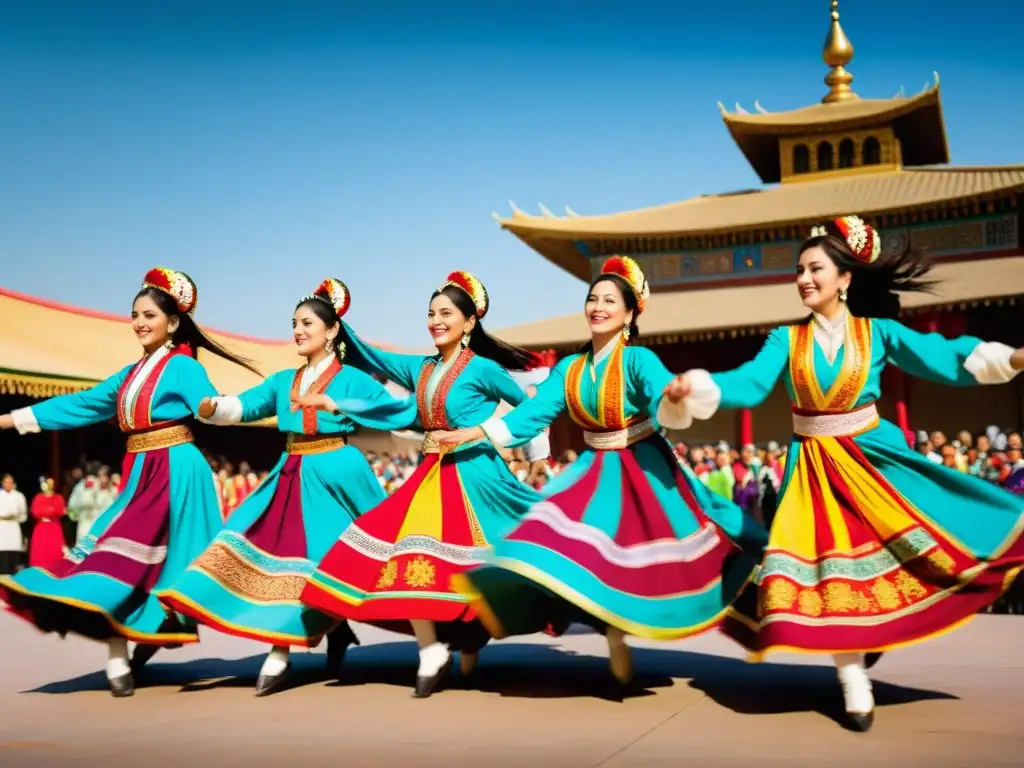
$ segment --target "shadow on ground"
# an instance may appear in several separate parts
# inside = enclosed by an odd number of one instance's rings
[[[480,655],[480,666],[470,678],[460,675],[457,664],[436,695],[443,695],[444,690],[474,690],[506,697],[535,698],[592,697],[614,701],[656,694],[656,690],[685,682],[722,706],[741,714],[764,715],[813,711],[841,723],[843,716],[842,697],[832,665],[751,664],[737,659],[682,650],[635,648],[636,680],[626,690],[615,684],[608,672],[606,659],[548,645],[520,643],[502,643],[486,647]],[[415,645],[408,641],[379,643],[350,649],[340,681],[326,681],[323,670],[324,656],[319,653],[294,653],[290,685],[271,698],[299,696],[303,686],[326,683],[329,688],[352,689],[368,683],[410,689],[414,681],[417,658]],[[138,687],[179,687],[180,692],[200,694],[214,688],[252,689],[264,657],[258,656],[232,660],[209,658],[173,664],[173,652],[161,652],[147,667]],[[874,689],[878,708],[926,700],[957,698],[941,692],[912,688],[875,680]],[[73,694],[77,692],[105,690],[108,684],[102,671],[45,685],[28,692],[48,694]]]

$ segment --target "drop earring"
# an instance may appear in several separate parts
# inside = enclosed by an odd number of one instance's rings
[[[328,355],[332,353],[334,349],[334,344],[332,338],[327,338],[324,347],[325,350]]]
[[[470,343],[470,339],[471,333],[467,332],[463,334],[461,341],[462,348],[468,348]]]
[[[840,288],[839,290],[838,297],[841,302],[847,302],[847,288]]]

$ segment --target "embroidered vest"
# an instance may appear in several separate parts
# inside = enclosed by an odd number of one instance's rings
[[[334,377],[341,371],[343,366],[335,357],[325,371],[314,381],[305,394],[310,395],[322,393]],[[314,435],[318,433],[317,416],[317,408],[305,405],[302,409],[302,430],[304,435]],[[291,398],[293,402],[299,395],[301,379],[306,366],[298,368],[294,376],[291,389]]]
[[[828,412],[848,411],[852,409],[865,385],[871,368],[872,328],[870,319],[858,318],[847,312],[846,333],[843,345],[843,361],[835,380],[826,392],[822,392],[814,364],[815,343],[811,323],[790,326],[790,343],[789,368],[797,407],[813,411]]]
[[[163,373],[171,359],[177,354],[186,354],[186,350],[176,347],[172,349],[162,348],[138,361],[123,381],[117,393],[117,416],[120,429],[124,432],[142,431],[161,425],[152,421],[151,407],[156,388]]]
[[[573,421],[587,431],[615,431],[627,428],[637,420],[625,417],[626,382],[624,368],[625,345],[619,340],[608,358],[606,366],[597,385],[597,403],[596,412],[592,412],[584,402],[582,389],[583,379],[593,364],[593,351],[579,357],[569,365],[566,376],[565,391],[568,412]]]
[[[439,383],[429,403],[427,396],[427,384],[438,363],[436,358],[427,359],[421,369],[416,388],[418,415],[425,430],[429,431],[446,430],[450,429],[446,411],[446,399],[455,382],[475,355],[472,350],[464,348]]]

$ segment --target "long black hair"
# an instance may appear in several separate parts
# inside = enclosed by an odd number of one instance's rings
[[[229,351],[221,345],[209,338],[196,324],[190,315],[180,312],[176,300],[167,293],[159,289],[147,286],[138,292],[133,302],[142,297],[149,297],[169,319],[178,318],[178,326],[171,335],[172,345],[188,344],[193,351],[193,355],[197,354],[199,349],[205,349],[212,354],[245,368],[263,378],[263,375],[250,360]]]
[[[526,371],[535,364],[536,358],[531,352],[500,340],[486,333],[478,317],[470,334],[468,347],[476,354],[494,361],[509,371]],[[431,301],[439,295],[443,295],[450,299],[457,309],[467,318],[476,316],[476,307],[468,293],[457,286],[447,285],[431,294]]]
[[[629,326],[629,339],[631,343],[638,338],[640,333],[638,324],[639,302],[633,287],[621,276],[613,274],[600,274],[591,281],[587,290],[587,298],[592,293],[596,285],[602,282],[612,282],[620,292],[627,311],[632,311],[632,318]],[[593,339],[584,343],[578,351],[585,354],[593,351]]]
[[[901,309],[899,293],[914,293],[931,292],[938,282],[925,279],[932,266],[922,253],[908,249],[896,254],[882,254],[874,263],[865,263],[857,258],[834,223],[830,221],[826,226],[828,234],[815,236],[805,241],[800,248],[801,255],[810,248],[820,247],[836,266],[840,273],[851,273],[851,281],[847,293],[846,303],[850,312],[856,317],[896,319]]]
[[[301,307],[307,307],[323,322],[328,330],[338,325],[338,333],[334,339],[334,353],[340,363],[344,361],[347,345],[346,341],[347,335],[343,326],[333,306],[327,299],[314,295],[299,302],[296,307],[296,311]]]

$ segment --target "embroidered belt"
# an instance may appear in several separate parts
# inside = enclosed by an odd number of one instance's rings
[[[347,445],[347,439],[343,436],[301,435],[294,433],[289,433],[287,438],[286,451],[289,455],[305,455],[329,452]]]
[[[127,453],[137,453],[166,448],[193,442],[194,438],[191,430],[187,424],[179,424],[171,426],[157,428],[148,431],[129,434],[126,449]]]
[[[583,431],[584,442],[593,450],[619,450],[624,449],[654,434],[655,430],[653,423],[649,418],[625,429],[603,432],[597,432]]]
[[[439,454],[443,456],[451,452],[456,449],[449,446],[441,446],[437,443],[436,436],[436,431],[428,431],[425,434],[420,450],[423,455]],[[460,449],[464,449],[472,445],[476,445],[484,441],[477,440],[469,442],[459,446]]]
[[[876,406],[873,402],[852,411],[827,413],[817,412],[793,408],[793,429],[795,434],[805,437],[832,437],[853,436],[867,431],[877,426],[880,420]]]

